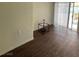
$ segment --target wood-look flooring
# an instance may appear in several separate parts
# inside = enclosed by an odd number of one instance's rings
[[[78,33],[62,27],[52,27],[51,25],[50,31],[45,33],[41,33],[37,31],[35,32],[34,33],[34,40],[31,41],[27,43],[22,46],[21,46],[18,48],[17,48],[9,53],[8,53],[2,56],[6,56],[7,58],[7,56],[18,57],[74,57],[79,56],[79,34]]]

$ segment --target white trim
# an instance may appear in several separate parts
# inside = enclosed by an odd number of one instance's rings
[[[7,49],[1,53],[0,54],[1,55],[2,55],[12,50],[13,50],[18,47],[21,46],[30,41],[33,40],[33,37],[29,39],[25,41],[24,41],[17,45],[13,47]]]

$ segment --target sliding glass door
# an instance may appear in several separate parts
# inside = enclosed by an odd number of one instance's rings
[[[78,30],[78,24],[79,12],[79,3],[72,3],[70,4],[70,8],[69,21],[68,28],[73,30],[76,31]]]
[[[69,7],[69,2],[57,2],[56,1],[55,6],[54,10],[55,8],[54,17],[54,25],[57,26],[61,26],[67,28],[68,21],[68,17]]]

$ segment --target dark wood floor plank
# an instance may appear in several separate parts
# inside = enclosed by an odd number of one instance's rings
[[[12,52],[13,52],[13,55],[8,55],[6,54],[2,56],[4,56],[8,57],[6,56],[20,57],[74,57],[79,56],[79,33],[72,31],[66,28],[59,26],[61,27],[52,27],[51,25],[50,31],[45,33],[41,33],[37,31],[34,32],[34,40],[31,41],[18,48],[16,48],[16,49],[9,52],[9,53]]]

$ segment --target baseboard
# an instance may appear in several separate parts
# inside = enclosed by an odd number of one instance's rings
[[[33,40],[33,37],[29,39],[25,41],[24,41],[17,45],[13,47],[9,48],[3,52],[1,54],[0,52],[0,56],[4,55],[9,52],[23,45],[32,40]]]
[[[4,55],[9,52],[21,46],[34,39],[33,37],[31,38],[28,39],[28,40],[20,42],[21,43],[17,45],[9,48],[6,50],[5,48],[5,52],[4,50],[1,54],[0,52],[0,56]],[[36,30],[34,30],[34,32],[38,31],[38,29]],[[54,26],[52,23],[50,26]],[[41,28],[40,27],[40,29],[41,29]]]

